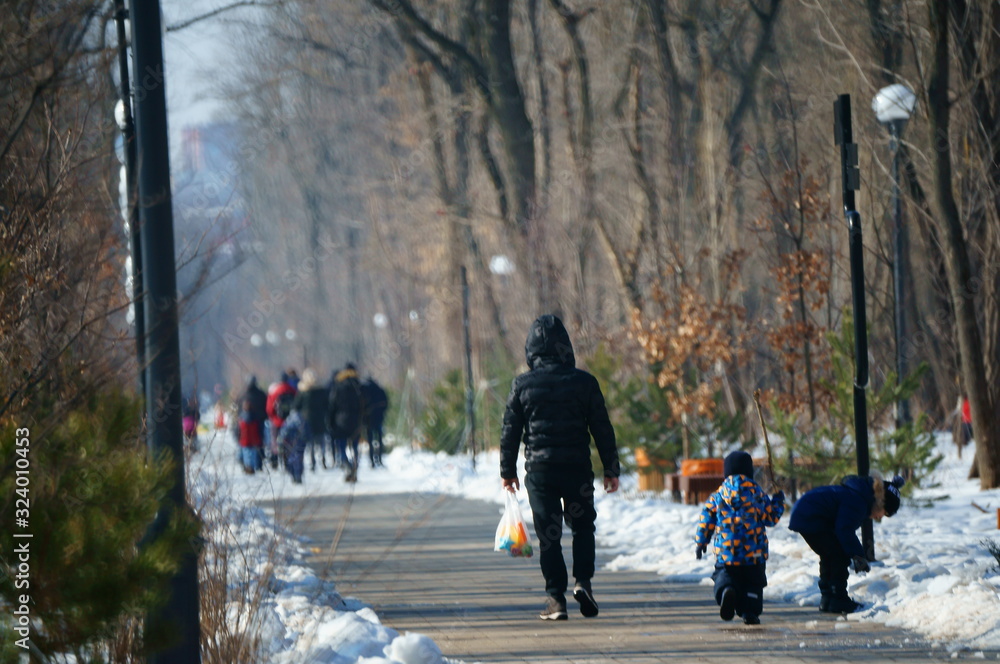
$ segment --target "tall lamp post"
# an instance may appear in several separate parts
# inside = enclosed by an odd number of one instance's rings
[[[906,265],[906,231],[902,221],[902,208],[900,192],[899,144],[901,134],[915,107],[916,97],[912,90],[901,84],[894,84],[880,89],[871,104],[879,122],[887,127],[891,136],[890,147],[893,153],[892,171],[893,189],[893,264],[895,343],[897,385],[901,382],[907,373],[906,360],[902,345],[906,334],[906,316],[904,279],[909,272]],[[896,405],[896,423],[897,427],[911,422],[908,399],[901,399]]]

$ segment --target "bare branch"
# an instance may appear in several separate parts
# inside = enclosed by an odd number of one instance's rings
[[[220,15],[236,9],[247,7],[271,7],[280,6],[283,4],[282,0],[276,0],[272,2],[257,0],[238,0],[228,5],[225,5],[199,15],[174,23],[167,25],[165,29],[166,32],[176,32],[187,28],[200,22]]]
[[[463,46],[434,28],[426,19],[419,15],[408,0],[393,0],[394,5],[405,20],[438,46],[445,52],[453,56],[466,67],[473,80],[489,105],[493,104],[491,92],[488,85],[489,78],[482,64]],[[391,5],[382,0],[371,0],[374,7],[399,18]]]

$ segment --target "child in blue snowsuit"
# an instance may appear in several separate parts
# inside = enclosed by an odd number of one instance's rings
[[[779,491],[769,498],[754,480],[752,458],[745,451],[734,451],[724,459],[725,480],[718,490],[709,497],[703,508],[696,533],[696,557],[700,560],[713,536],[716,555],[715,570],[713,574],[715,599],[720,607],[720,617],[727,622],[739,614],[747,625],[757,625],[763,609],[763,589],[766,585],[766,560],[768,556],[768,543],[765,528],[777,524],[784,511],[784,493]]]
[[[291,475],[294,483],[301,484],[304,467],[304,454],[308,438],[307,431],[307,425],[299,410],[293,410],[284,421],[279,433],[278,440],[281,451],[284,456],[285,466]]]
[[[858,573],[870,571],[870,566],[865,551],[855,532],[867,518],[878,520],[885,516],[893,516],[900,507],[900,489],[905,483],[904,478],[897,476],[889,483],[880,478],[868,476],[862,477],[852,475],[844,478],[840,485],[815,487],[801,496],[791,514],[789,530],[799,533],[810,547],[820,558],[818,583],[821,595],[819,610],[825,613],[853,613],[863,606],[851,598],[847,590],[850,565]]]

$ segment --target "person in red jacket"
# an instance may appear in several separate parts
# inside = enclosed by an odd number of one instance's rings
[[[252,410],[252,402],[248,399],[244,399],[239,419],[239,442],[243,469],[246,474],[253,474],[258,470],[262,470],[262,460],[261,455],[263,443],[259,424],[253,419]]]
[[[277,468],[279,456],[278,437],[281,428],[285,420],[291,412],[297,391],[290,379],[290,372],[283,372],[279,381],[269,386],[266,405],[266,410],[271,426],[269,451],[270,455],[270,463],[272,468]]]
[[[961,401],[961,418],[962,440],[961,445],[966,445],[973,439],[972,420],[970,403],[967,397],[963,395]]]

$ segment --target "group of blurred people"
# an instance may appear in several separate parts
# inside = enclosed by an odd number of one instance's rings
[[[325,385],[318,383],[316,374],[310,369],[304,370],[301,379],[293,368],[283,372],[279,380],[269,386],[266,393],[258,384],[256,376],[252,376],[245,391],[239,400],[238,431],[241,462],[245,473],[252,474],[263,469],[266,462],[274,469],[283,466],[290,474],[294,483],[302,483],[307,452],[311,471],[317,471],[317,447],[322,468],[340,468],[346,471],[345,480],[355,483],[360,462],[359,448],[362,436],[368,443],[370,464],[373,469],[382,466],[384,417],[388,406],[388,397],[384,389],[371,377],[361,380],[354,364],[348,363],[341,369],[334,372],[329,383]]]

